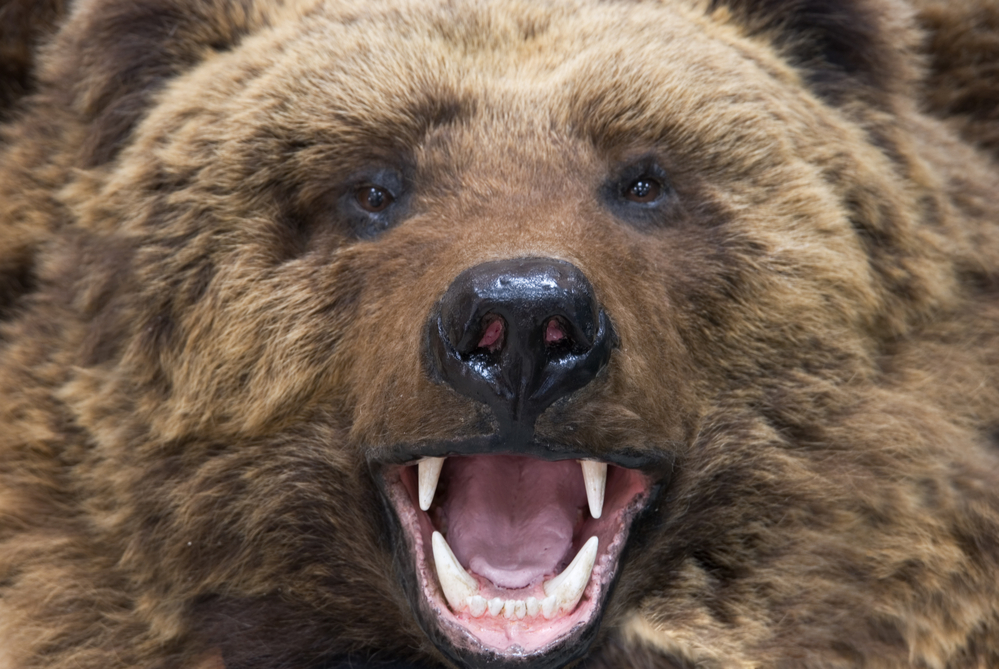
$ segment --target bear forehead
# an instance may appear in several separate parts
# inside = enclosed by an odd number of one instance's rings
[[[263,29],[242,41],[232,52],[215,55],[170,85],[149,121],[170,128],[172,137],[187,138],[186,133],[175,134],[178,119],[190,130],[207,127],[213,135],[238,140],[252,136],[258,127],[279,128],[340,143],[390,142],[396,146],[415,146],[425,139],[428,128],[445,122],[474,121],[494,145],[518,129],[547,132],[557,128],[602,145],[658,141],[667,135],[697,138],[697,143],[767,142],[829,114],[825,106],[814,104],[795,73],[766,46],[742,36],[736,27],[704,18],[686,7],[561,4],[514,5],[419,3],[401,10],[397,4],[373,3],[362,8],[326,3],[303,16]],[[775,102],[794,111],[776,114]],[[232,121],[219,127],[221,117]]]

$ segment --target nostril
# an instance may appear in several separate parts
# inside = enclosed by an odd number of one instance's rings
[[[548,320],[545,331],[544,340],[546,345],[552,346],[564,343],[567,339],[566,329],[556,316]]]
[[[502,348],[504,342],[504,338],[506,327],[505,322],[500,316],[493,314],[487,314],[482,321],[482,335],[476,347],[478,349],[487,349],[491,354]]]

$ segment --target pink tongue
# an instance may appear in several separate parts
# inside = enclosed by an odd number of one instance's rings
[[[556,571],[569,556],[574,528],[587,503],[580,465],[574,461],[548,462],[522,456],[500,455],[448,457],[442,477],[447,487],[443,508],[448,524],[447,540],[460,563],[472,572],[485,577],[498,586],[511,589],[523,588]]]

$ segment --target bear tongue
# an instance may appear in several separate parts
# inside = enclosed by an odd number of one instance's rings
[[[467,569],[490,580],[496,586],[512,589],[524,588],[557,571],[570,556],[575,526],[587,504],[580,465],[575,461],[549,462],[522,456],[500,455],[448,457],[444,474],[447,482],[447,494],[442,506],[447,519],[447,540],[459,562]]]

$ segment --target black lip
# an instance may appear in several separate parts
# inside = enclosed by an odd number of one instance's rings
[[[419,626],[438,650],[454,665],[468,669],[557,669],[571,664],[584,656],[598,635],[606,606],[616,587],[636,535],[652,529],[656,521],[654,513],[672,476],[675,459],[670,451],[666,454],[628,450],[600,456],[562,445],[535,442],[518,449],[496,448],[497,437],[484,437],[441,443],[395,446],[381,450],[380,457],[368,459],[369,468],[381,495],[383,510],[389,530],[395,570]],[[505,453],[527,455],[550,461],[569,459],[594,459],[640,471],[649,476],[651,483],[647,496],[631,522],[628,537],[618,559],[618,565],[593,618],[547,648],[537,652],[520,656],[501,656],[469,639],[466,645],[458,646],[442,627],[422,593],[418,575],[413,567],[416,563],[400,520],[390,499],[384,474],[386,466],[410,464],[423,457]]]
[[[511,440],[509,434],[494,434],[449,441],[420,442],[382,447],[369,452],[368,465],[374,472],[382,465],[402,465],[427,457],[441,457],[490,454],[509,454],[529,456],[540,460],[553,461],[572,459],[596,460],[643,472],[654,480],[668,479],[672,473],[678,448],[672,443],[657,443],[656,451],[633,448],[622,448],[609,453],[598,453],[553,441],[537,439]]]

